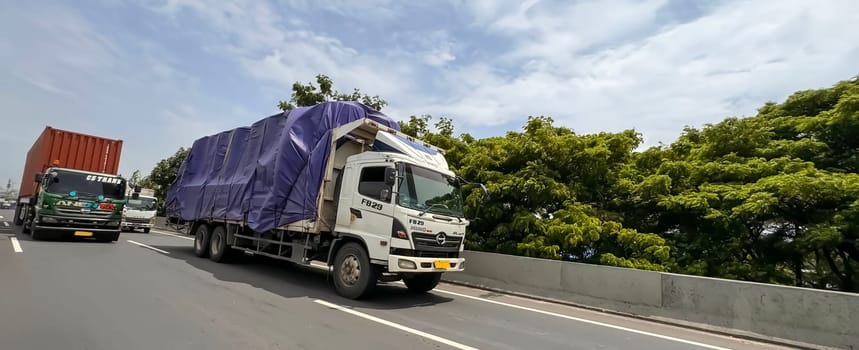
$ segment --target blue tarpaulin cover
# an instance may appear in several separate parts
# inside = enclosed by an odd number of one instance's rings
[[[321,103],[311,107],[301,107],[265,118],[248,127],[242,127],[201,138],[194,142],[188,155],[180,167],[175,181],[168,190],[166,204],[169,212],[187,221],[208,218],[245,221],[253,231],[262,232],[284,225],[303,220],[316,220],[318,215],[316,205],[330,151],[333,129],[353,121],[366,118],[399,131],[397,122],[380,112],[358,102],[335,101]]]

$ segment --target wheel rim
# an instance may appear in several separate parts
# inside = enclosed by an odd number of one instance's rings
[[[355,285],[360,278],[361,270],[360,262],[355,255],[347,255],[341,264],[340,269],[339,277],[342,282],[347,285]]]

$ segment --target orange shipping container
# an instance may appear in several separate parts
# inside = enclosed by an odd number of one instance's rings
[[[58,129],[47,126],[29,150],[27,156],[19,192],[19,197],[30,197],[36,193],[37,184],[34,180],[36,174],[42,172],[56,161],[60,167],[103,173],[114,175],[118,173],[119,163],[123,140],[111,139]]]

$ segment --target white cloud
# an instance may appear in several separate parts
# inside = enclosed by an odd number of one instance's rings
[[[203,19],[217,30],[229,44],[225,47],[239,52],[250,51],[267,50],[272,42],[278,42],[283,40],[283,34],[280,30],[282,19],[274,7],[268,1],[216,0],[167,0],[161,5],[152,6],[151,8],[162,13],[175,16],[187,10]]]
[[[216,125],[225,117],[211,112],[226,110],[230,105],[200,93],[200,80],[177,68],[175,56],[159,43],[132,33],[110,33],[89,20],[78,10],[59,4],[30,5],[22,3],[0,11],[0,31],[17,35],[0,36],[0,104],[5,108],[0,124],[0,163],[9,165],[0,169],[0,178],[18,178],[27,150],[45,125],[125,140],[120,172],[129,175],[135,168],[147,172],[160,159],[172,153],[180,146],[186,146],[202,133],[212,131],[205,126]],[[159,110],[186,112],[172,115],[177,120],[170,120],[170,113],[159,114]],[[189,117],[189,112],[210,118],[203,121]],[[190,111],[183,105],[194,106]]]
[[[492,72],[491,65],[507,62],[502,60],[474,65],[461,72],[447,74],[450,86],[461,83],[470,71],[480,83],[459,91],[458,99],[426,108],[449,113],[474,126],[523,120],[526,115],[547,115],[582,132],[634,128],[644,132],[647,144],[673,140],[685,124],[699,125],[735,115],[750,115],[767,100],[780,100],[795,90],[824,87],[855,74],[855,62],[859,62],[859,44],[854,24],[859,22],[859,2],[834,2],[826,6],[804,2],[785,3],[776,8],[760,2],[730,2],[717,7],[707,16],[668,28],[652,29],[653,34],[639,40],[623,42],[622,38],[633,30],[646,30],[659,24],[646,22],[652,18],[660,3],[638,3],[611,11],[603,2],[561,8],[537,10],[535,5],[505,12],[496,8],[480,7],[473,9],[475,20],[490,30],[506,35],[517,44],[507,57],[523,67],[520,73],[511,75]],[[593,50],[588,47],[613,41],[620,43]]]
[[[254,2],[254,6],[243,7],[233,2],[194,0],[170,0],[163,6],[155,7],[158,11],[174,16],[179,16],[182,10],[186,10],[207,23],[222,36],[232,39],[229,46],[221,48],[226,57],[234,59],[249,76],[262,82],[274,84],[287,91],[295,81],[307,82],[314,81],[317,74],[326,74],[335,81],[336,89],[347,92],[356,87],[373,94],[377,94],[390,101],[404,102],[413,100],[415,79],[403,79],[416,76],[410,62],[399,60],[391,60],[391,56],[378,56],[358,50],[332,36],[304,29],[288,28],[284,25],[294,21],[284,20],[278,16],[274,6],[270,3],[261,1]],[[435,61],[453,59],[449,53],[435,52]],[[402,53],[395,50],[390,55]]]

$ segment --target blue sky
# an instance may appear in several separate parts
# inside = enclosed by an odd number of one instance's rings
[[[0,0],[0,107],[0,179],[19,181],[26,151],[45,125],[125,140],[120,172],[128,176],[135,168],[147,173],[157,161],[201,136],[244,125],[277,112],[276,101],[288,98],[293,81],[310,81],[319,73],[330,75],[339,91],[357,89],[383,97],[391,104],[382,111],[399,120],[415,113],[452,116],[459,131],[483,137],[520,129],[529,115],[546,115],[582,134],[634,128],[644,134],[646,146],[673,141],[685,125],[698,126],[730,116],[748,116],[766,101],[780,101],[796,90],[826,87],[859,74],[859,28],[859,1],[744,1],[618,0],[592,1],[482,1],[444,0],[425,2],[383,0],[347,1],[277,0],[27,1]]]

